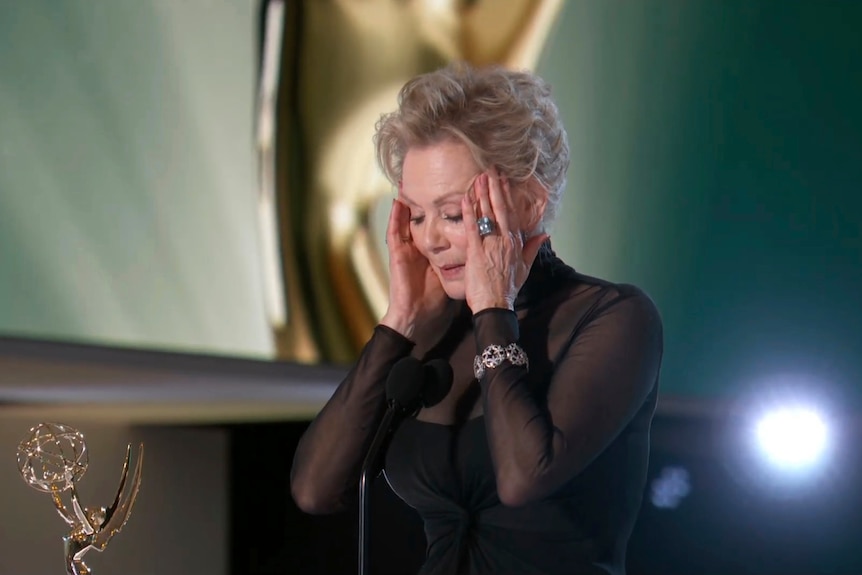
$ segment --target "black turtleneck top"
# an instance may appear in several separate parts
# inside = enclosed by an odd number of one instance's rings
[[[579,274],[556,257],[546,241],[516,302],[515,310],[491,309],[472,315],[464,301],[450,301],[446,329],[410,340],[383,326],[377,326],[355,365],[303,436],[297,449],[291,479],[295,499],[307,512],[336,512],[355,494],[361,462],[385,408],[384,383],[392,365],[408,354],[424,360],[445,358],[455,371],[452,390],[441,402],[402,422],[392,437],[385,458],[384,474],[393,490],[422,517],[428,542],[422,575],[547,574],[624,574],[626,546],[640,505],[646,477],[650,426],[655,406],[662,349],[662,323],[652,300],[635,286],[607,282]],[[490,345],[517,342],[529,356],[528,368],[505,363],[477,381],[473,374],[473,356]]]

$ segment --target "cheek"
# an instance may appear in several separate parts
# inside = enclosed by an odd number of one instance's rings
[[[452,247],[460,251],[466,251],[467,242],[464,227],[460,225],[451,225],[452,228],[448,234],[449,241]]]

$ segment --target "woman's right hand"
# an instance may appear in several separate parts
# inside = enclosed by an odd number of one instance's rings
[[[428,261],[419,251],[413,241],[410,230],[410,211],[408,206],[395,198],[390,215],[386,237],[389,256],[389,307],[380,323],[411,339],[415,333],[420,332],[435,319],[439,318],[448,299],[439,280]]]

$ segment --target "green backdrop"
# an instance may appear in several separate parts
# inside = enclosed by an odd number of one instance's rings
[[[862,3],[851,1],[693,0],[567,2],[561,23],[539,70],[553,82],[569,127],[573,154],[564,218],[554,235],[559,252],[583,271],[641,285],[655,298],[665,318],[666,350],[662,382],[664,392],[698,396],[734,396],[778,386],[814,386],[859,400],[862,386],[862,92]]]

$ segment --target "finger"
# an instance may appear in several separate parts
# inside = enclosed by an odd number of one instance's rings
[[[394,247],[410,241],[411,237],[409,227],[409,209],[404,203],[394,198],[387,229],[386,242],[390,247],[391,250]]]
[[[477,187],[476,192],[479,209],[479,213],[476,217],[484,217],[486,216],[494,220],[494,215],[489,194],[489,173],[482,173],[477,179]]]
[[[467,249],[468,253],[473,252],[477,250],[481,250],[482,239],[479,235],[477,222],[478,216],[476,204],[466,193],[462,198],[461,202],[462,214],[462,220],[467,240]]]
[[[489,174],[489,199],[493,215],[490,216],[497,224],[500,234],[504,237],[508,237],[510,230],[510,214],[509,207],[503,194],[501,180],[496,170],[492,168]]]
[[[499,177],[503,194],[503,198],[505,201],[506,207],[510,214],[514,213],[514,199],[511,193],[511,186],[509,178],[502,173]]]
[[[397,199],[393,199],[388,222],[386,236],[386,243],[389,247],[390,251],[395,246],[399,245],[400,241],[399,203]]]
[[[397,202],[399,230],[399,238],[402,243],[412,243],[412,234],[410,228],[410,208],[402,201],[398,200]]]
[[[512,187],[508,178],[502,176],[501,180],[502,196],[505,201],[507,213],[509,217],[508,224],[509,228],[516,236],[522,246],[525,244],[525,234],[521,224],[522,219],[522,215],[515,207],[516,201],[513,196]]]
[[[398,188],[399,196],[397,199],[400,205],[398,206],[399,212],[400,232],[400,236],[402,243],[408,243],[412,242],[412,234],[410,228],[410,217],[411,215],[409,206],[400,199],[403,194],[403,181],[399,181]]]

